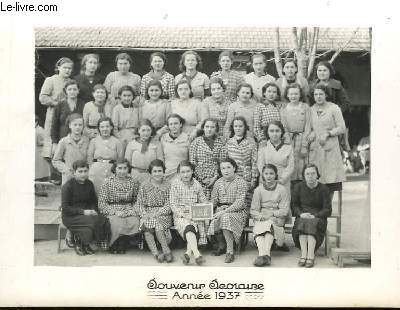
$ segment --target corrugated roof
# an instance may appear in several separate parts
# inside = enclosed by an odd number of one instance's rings
[[[186,28],[154,27],[137,27],[133,28],[109,27],[71,27],[67,28],[59,27],[35,28],[36,42],[36,48],[128,48],[151,49],[224,49],[247,50],[272,50],[274,45],[274,28],[247,27],[243,28],[228,28],[190,27]],[[318,50],[324,50],[334,49],[348,41],[356,28],[321,28],[319,37]],[[354,38],[346,47],[345,51],[370,51],[369,33],[368,28],[359,28]],[[280,28],[280,49],[292,49],[291,28]]]

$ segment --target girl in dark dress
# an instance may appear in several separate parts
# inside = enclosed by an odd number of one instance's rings
[[[78,98],[82,100],[84,104],[94,100],[92,93],[93,93],[93,86],[99,84],[103,84],[105,79],[103,75],[97,73],[100,66],[100,60],[99,55],[95,54],[87,54],[82,58],[81,65],[80,74],[74,77],[78,84],[80,92],[79,93]]]
[[[59,103],[55,108],[53,117],[52,121],[51,132],[51,138],[53,146],[53,150],[55,151],[57,147],[58,142],[63,138],[68,135],[69,131],[67,120],[68,116],[74,113],[83,114],[84,102],[78,98],[80,92],[78,84],[75,80],[68,80],[65,84],[64,91],[66,98]]]
[[[75,252],[79,255],[95,254],[89,244],[94,240],[101,242],[107,240],[109,232],[109,224],[106,218],[99,214],[97,206],[97,199],[93,184],[88,178],[88,165],[86,161],[82,160],[78,160],[73,163],[74,177],[64,184],[62,188],[62,222],[70,231],[73,234],[75,246]]]
[[[332,209],[329,189],[323,184],[318,182],[319,174],[318,168],[312,164],[307,164],[303,170],[303,181],[295,186],[292,196],[292,202],[293,214],[296,218],[292,232],[293,239],[295,244],[301,251],[301,257],[297,265],[301,267],[305,266],[309,268],[314,266],[315,252],[321,245],[323,241],[327,227],[327,218],[331,215]]]

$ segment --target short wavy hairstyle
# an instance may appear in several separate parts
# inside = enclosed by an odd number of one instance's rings
[[[189,98],[193,98],[194,95],[193,94],[192,87],[189,81],[183,78],[179,82],[175,84],[175,94],[176,98],[180,98],[178,94],[178,89],[179,85],[186,84],[189,86],[190,93],[189,94]]]
[[[320,177],[320,173],[318,168],[315,164],[309,163],[311,164],[307,164],[303,167],[302,172],[302,177],[304,181],[305,179],[305,170],[309,168],[314,168],[317,174],[317,179],[321,178]]]
[[[332,93],[330,88],[325,85],[321,83],[319,83],[313,88],[312,92],[313,100],[315,103],[314,92],[316,89],[321,90],[325,93],[326,97],[326,101],[331,101],[332,99]]]
[[[156,160],[151,161],[149,165],[148,170],[149,174],[151,174],[154,167],[160,167],[162,168],[164,173],[165,173],[166,168],[164,163],[163,161],[159,159],[154,159]]]
[[[81,74],[84,74],[86,70],[86,64],[89,59],[92,58],[96,59],[98,64],[96,71],[97,72],[101,66],[100,59],[99,55],[94,53],[89,53],[91,54],[86,54],[82,59],[81,63],[81,67],[80,70]]]
[[[290,84],[285,88],[284,93],[284,98],[288,100],[289,101],[288,95],[289,89],[298,89],[300,94],[300,98],[299,101],[304,102],[305,102],[305,96],[303,91],[301,87],[298,83],[292,83],[294,84]]]
[[[243,137],[246,138],[247,134],[247,133],[250,129],[249,125],[247,123],[246,119],[242,116],[235,116],[230,125],[230,136],[231,138],[235,135],[234,130],[234,122],[237,121],[241,121],[243,123],[245,131]]]
[[[114,126],[113,122],[111,118],[107,116],[104,116],[100,118],[97,123],[97,129],[100,134],[100,130],[99,128],[101,123],[106,121],[109,122],[110,126],[112,127],[111,131],[111,135],[115,134],[114,133]]]
[[[271,139],[270,138],[268,134],[268,130],[271,125],[274,125],[279,127],[282,133],[281,135],[281,139],[283,139],[285,132],[284,126],[283,125],[280,121],[276,120],[272,120],[274,121],[269,122],[267,126],[264,129],[264,134],[267,140]]]
[[[230,163],[234,168],[234,172],[236,173],[238,169],[238,166],[235,160],[229,157],[228,157],[221,159],[218,163],[218,170],[217,168],[219,176],[222,176],[221,170],[220,168],[222,163]]]
[[[254,91],[252,85],[248,83],[241,83],[237,88],[236,94],[238,95],[239,92],[242,88],[247,87],[245,88],[250,88],[251,96],[252,99],[254,95]]]
[[[195,171],[195,167],[194,164],[193,164],[188,160],[184,160],[180,162],[177,168],[177,172],[180,173],[181,168],[184,167],[189,167],[192,171],[193,172]],[[194,177],[192,174],[192,178]]]
[[[128,172],[130,175],[132,168],[132,167],[129,161],[125,158],[119,158],[121,159],[117,159],[113,164],[111,168],[111,171],[114,175],[116,172],[116,168],[117,166],[122,164],[126,164],[128,168]]]
[[[270,87],[273,87],[277,89],[277,94],[278,100],[281,96],[281,92],[279,86],[274,82],[269,82],[265,84],[262,88],[262,95],[265,99],[265,94],[266,90]]]
[[[127,60],[129,62],[130,66],[130,70],[131,70],[133,65],[133,61],[130,55],[126,53],[119,53],[115,58],[115,66],[117,66],[118,60]]]
[[[89,169],[89,165],[87,161],[80,159],[82,160],[77,160],[73,162],[72,167],[74,172],[79,168],[85,168]]]
[[[55,65],[55,73],[59,74],[59,67],[66,63],[71,63],[72,65],[72,70],[73,72],[74,63],[70,58],[66,57],[63,57],[59,59],[58,60]]]
[[[195,56],[197,62],[196,69],[197,71],[201,71],[203,68],[203,63],[201,58],[199,54],[196,52],[192,50],[187,50],[189,51],[185,51],[181,56],[179,63],[179,68],[182,73],[186,71],[186,66],[184,65],[185,57],[190,54]]]
[[[211,84],[218,84],[222,87],[224,91],[226,90],[226,86],[221,78],[217,77],[214,77],[210,79],[210,90],[211,88]]]
[[[278,180],[278,170],[276,166],[272,164],[268,163],[263,166],[261,176],[263,181],[265,182],[264,176],[264,172],[266,169],[270,169],[274,171],[275,175],[275,180]]]
[[[145,99],[149,100],[150,98],[148,91],[151,86],[158,86],[161,91],[160,99],[164,97],[164,93],[161,82],[158,80],[155,79],[148,82],[146,87],[144,97],[145,95]]]

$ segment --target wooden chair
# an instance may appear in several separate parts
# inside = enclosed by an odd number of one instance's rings
[[[330,238],[334,238],[335,242],[336,248],[340,248],[341,236],[341,227],[342,207],[342,190],[338,191],[337,190],[338,195],[337,212],[338,213],[332,213],[332,215],[327,219],[331,219],[335,220],[336,224],[336,232],[331,232],[327,227],[325,238],[325,255],[328,256],[329,252],[329,244]]]
[[[64,239],[68,229],[64,225],[60,220],[60,222],[58,226],[57,243],[57,253],[60,253],[61,251],[61,240]]]

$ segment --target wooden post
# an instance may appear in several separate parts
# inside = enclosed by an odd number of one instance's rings
[[[274,45],[274,59],[276,67],[279,77],[281,77],[283,76],[282,71],[282,64],[280,56],[280,44],[279,27],[277,27],[275,28]]]

